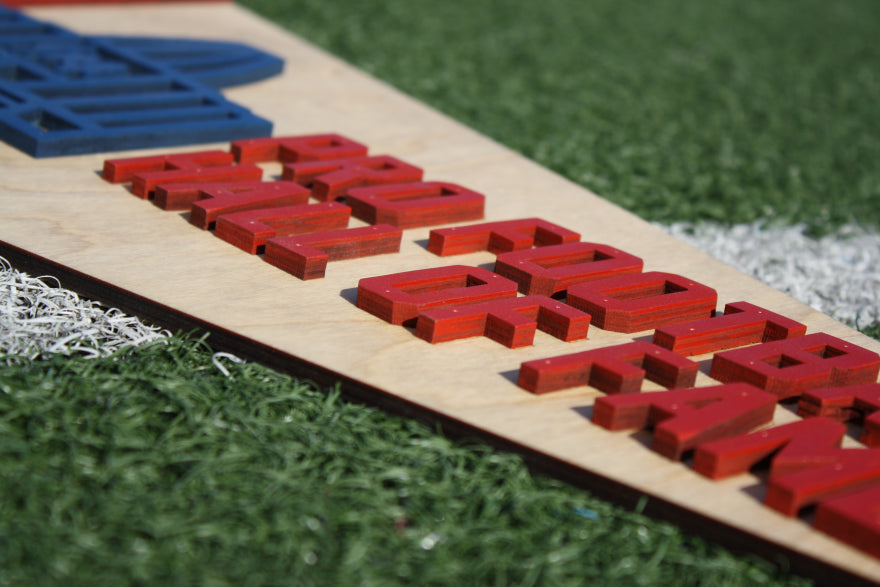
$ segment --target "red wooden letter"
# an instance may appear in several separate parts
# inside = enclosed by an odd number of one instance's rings
[[[856,421],[863,422],[863,430],[860,438],[861,442],[869,446],[880,446],[880,396],[880,382],[869,384],[817,389],[805,392],[798,403],[798,415],[805,417],[821,416],[843,422]]]
[[[525,296],[457,307],[428,310],[419,314],[416,327],[416,335],[432,343],[442,342],[474,336],[485,336],[511,348],[532,345],[536,327],[564,341],[569,341],[586,338],[590,319],[588,315],[546,296]]]
[[[192,203],[189,221],[193,225],[205,229],[213,228],[219,216],[242,211],[264,209],[271,207],[290,206],[306,204],[310,196],[310,190],[292,182],[275,181],[273,182],[243,182],[239,184],[226,184],[217,187],[203,186],[199,192],[198,199]]]
[[[421,169],[390,156],[381,156],[359,157],[285,164],[283,168],[282,179],[296,182],[302,185],[311,186],[313,196],[321,201],[335,200],[346,197],[348,189],[363,186],[421,181],[423,173]]]
[[[304,280],[324,277],[328,261],[332,261],[399,252],[402,234],[401,229],[385,224],[319,232],[296,236],[273,238],[267,241],[265,247],[265,261]]]
[[[243,211],[220,216],[217,220],[215,235],[251,254],[259,254],[270,237],[295,235],[347,227],[350,215],[350,208],[337,202],[325,202],[321,203]]]
[[[832,387],[875,382],[880,371],[880,356],[871,351],[824,333],[816,333],[800,337],[717,353],[713,359],[710,376],[717,380],[727,383],[739,381],[747,382],[774,394],[781,400],[800,396],[806,390],[821,387]]]
[[[565,243],[577,242],[580,238],[579,234],[538,218],[527,218],[515,220],[483,223],[473,225],[431,230],[429,238],[428,250],[438,256],[447,256],[482,251],[489,251],[496,254],[504,252]]]
[[[231,182],[215,182],[207,183],[203,182],[185,183],[186,182],[161,184],[156,185],[152,201],[154,205],[165,210],[186,210],[190,208],[191,204],[199,199],[201,190],[210,188],[227,189],[231,188],[248,189],[265,184],[261,181],[235,181]],[[297,185],[290,182],[283,182],[289,185]]]
[[[132,180],[136,174],[179,169],[192,169],[216,166],[226,166],[232,164],[234,160],[232,155],[223,151],[215,150],[175,154],[125,158],[105,160],[101,177],[106,181],[113,183],[119,183]]]
[[[693,386],[698,370],[698,364],[667,350],[643,341],[637,341],[620,345],[596,349],[544,359],[522,362],[519,374],[518,385],[526,390],[539,394],[584,385],[591,385],[606,393],[634,393],[640,391],[642,381],[646,377],[668,388]]]
[[[653,343],[685,356],[691,356],[754,343],[775,341],[804,335],[806,331],[805,325],[747,302],[727,303],[723,316],[660,327],[654,333]]]
[[[823,500],[838,497],[871,486],[880,484],[880,448],[854,448],[852,449],[830,449],[815,455],[816,463],[804,469],[782,474],[771,474],[768,484],[764,504],[786,515],[793,516],[797,515],[801,508],[813,505]]]
[[[103,175],[105,180],[115,183],[131,180],[131,192],[138,197],[145,199],[152,197],[157,185],[161,183],[198,182],[260,181],[263,171],[255,165],[233,165],[233,155],[220,151],[203,151],[182,154],[110,160],[105,161]]]
[[[801,421],[742,436],[720,440],[697,447],[693,467],[699,472],[715,479],[742,472],[778,451],[772,462],[764,504],[788,516],[796,516],[800,509],[823,500],[846,494],[880,482],[880,449],[837,449],[846,430],[843,424],[819,417]]]
[[[154,196],[155,190],[158,185],[179,182],[199,182],[203,183],[218,182],[249,181],[260,181],[263,171],[257,166],[247,164],[243,165],[219,166],[194,169],[182,169],[147,173],[136,175],[132,181],[131,192],[135,195],[144,199],[148,199]]]
[[[528,295],[544,295],[549,296],[565,290],[573,284],[642,272],[643,265],[642,259],[606,245],[581,242],[547,246],[535,249],[518,250],[499,254],[495,264],[495,272],[519,283],[519,290]]]
[[[880,558],[880,483],[863,490],[820,502],[816,509],[813,527],[818,530],[861,550],[876,558]]]
[[[231,142],[231,152],[239,163],[252,163],[268,161],[291,162],[299,162],[365,156],[368,150],[366,146],[341,135],[335,134],[318,134],[310,135],[270,138],[258,138],[235,141]]]
[[[384,223],[406,229],[416,227],[481,219],[483,215],[485,197],[481,194],[451,183],[430,182],[417,182],[401,184],[389,184],[349,189],[345,203],[351,207],[353,215],[371,224]]]
[[[592,422],[610,430],[654,428],[652,449],[671,459],[680,460],[683,454],[701,443],[743,433],[772,420],[776,404],[776,397],[747,384],[731,384],[718,386],[689,389],[675,389],[664,392],[619,395],[600,397],[595,400]]]
[[[666,325],[710,317],[717,302],[717,294],[715,290],[679,275],[659,272],[650,272],[609,278],[593,282],[578,283],[568,288],[566,302],[592,315],[592,324],[606,330],[629,333],[637,332]]]
[[[253,199],[263,203],[263,207],[270,205],[293,205],[299,203],[306,203],[310,194],[308,189],[292,182],[278,181],[237,181],[203,183],[205,182],[157,184],[153,204],[165,210],[188,210],[197,201],[209,198],[230,198],[230,203],[237,201],[243,203]]]
[[[460,265],[411,271],[381,276],[361,279],[358,286],[357,307],[393,324],[414,325],[420,312],[430,309],[476,303],[497,299],[517,297],[515,283],[485,269]]]
[[[846,431],[846,426],[825,418],[817,418],[790,423],[748,434],[701,444],[696,447],[693,465],[695,471],[710,478],[717,479],[747,472],[756,465],[767,460],[773,454],[778,452],[783,458],[772,463],[777,473],[786,470],[784,463],[792,464],[809,462],[813,455],[838,447]]]

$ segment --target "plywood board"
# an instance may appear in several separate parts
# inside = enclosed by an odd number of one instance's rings
[[[645,448],[645,435],[607,432],[588,421],[598,391],[584,386],[537,397],[515,385],[521,362],[632,341],[651,333],[617,334],[592,328],[587,340],[566,343],[539,332],[533,346],[512,350],[483,337],[432,345],[414,336],[411,330],[386,323],[354,306],[360,278],[453,264],[493,267],[494,255],[482,253],[440,258],[426,251],[429,228],[405,230],[400,253],[331,263],[324,279],[304,282],[190,225],[182,213],[166,212],[99,178],[104,155],[36,160],[0,144],[0,253],[34,268],[50,268],[78,287],[174,325],[198,325],[216,332],[213,340],[238,352],[322,381],[343,381],[352,393],[414,415],[435,419],[464,432],[474,432],[513,449],[564,478],[621,499],[649,496],[648,509],[722,542],[771,556],[785,554],[797,569],[820,579],[841,575],[880,581],[880,562],[810,528],[807,522],[782,516],[761,505],[762,482],[750,474],[715,483]],[[230,3],[43,8],[29,13],[83,33],[186,36],[244,41],[285,58],[287,71],[282,76],[225,92],[230,99],[275,122],[275,136],[338,132],[367,144],[375,154],[390,154],[424,168],[427,180],[452,181],[485,194],[487,221],[538,216],[582,233],[582,240],[609,244],[645,259],[645,270],[683,274],[718,290],[720,306],[743,299],[807,324],[809,333],[825,332],[877,352],[880,344],[692,248],[638,218]],[[697,385],[716,384],[707,376],[709,356],[702,356]],[[790,411],[777,407],[776,424],[797,419]],[[116,157],[170,152],[163,150],[112,154]],[[266,178],[280,172],[267,164]]]

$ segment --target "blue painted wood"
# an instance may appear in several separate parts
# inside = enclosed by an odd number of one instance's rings
[[[281,73],[283,66],[283,60],[243,44],[238,43],[182,39],[159,39],[147,37],[121,37],[101,36],[101,40],[111,43],[116,47],[134,51],[155,62],[161,63],[186,75],[191,79],[215,88],[222,88],[254,82]]]
[[[42,157],[236,140],[271,135],[272,123],[225,99],[217,89],[259,80],[280,73],[284,63],[278,58],[240,43],[135,37],[84,37],[0,6],[0,139],[35,157]]]

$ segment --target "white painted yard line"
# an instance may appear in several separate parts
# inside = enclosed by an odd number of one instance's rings
[[[663,228],[678,238],[753,276],[822,312],[850,325],[867,326],[880,321],[880,235],[857,227],[848,226],[835,233],[816,239],[806,236],[803,225],[774,227],[758,222],[751,224],[725,226],[710,224],[677,223]]]
[[[124,346],[141,344],[165,338],[172,333],[149,325],[114,308],[105,308],[98,303],[80,298],[76,293],[62,288],[54,277],[31,277],[12,268],[6,260],[0,257],[0,355],[18,355],[32,359],[43,358],[56,353],[81,355],[85,357],[105,356]]]

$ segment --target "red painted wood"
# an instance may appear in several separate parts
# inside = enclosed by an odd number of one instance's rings
[[[157,186],[175,183],[220,183],[260,181],[263,176],[263,170],[255,165],[225,165],[213,167],[202,167],[195,169],[173,169],[166,171],[157,171],[135,175],[131,182],[131,193],[143,199],[149,199],[154,198]]]
[[[115,183],[131,181],[131,193],[146,200],[152,197],[157,185],[161,183],[259,181],[262,176],[262,170],[254,165],[232,165],[233,158],[231,154],[221,151],[203,151],[190,153],[106,160],[102,174],[105,180]]]
[[[750,435],[723,440],[698,447],[694,461],[694,468],[705,475],[717,478],[745,471],[774,452],[779,451],[773,460],[765,498],[765,505],[793,517],[803,508],[829,498],[847,494],[880,483],[880,449],[837,449],[846,429],[842,424],[820,417],[781,426]]]
[[[832,420],[824,418],[815,418],[782,425],[752,433],[701,444],[695,449],[693,467],[696,472],[714,479],[719,479],[747,472],[752,468],[767,461],[772,455],[777,454],[778,463],[774,458],[772,465],[777,473],[793,469],[810,462],[815,463],[815,456],[831,449],[838,448],[846,432],[846,426]]]
[[[400,325],[414,325],[419,313],[430,309],[476,303],[503,298],[516,297],[516,283],[485,269],[461,265],[454,265],[445,267],[417,270],[361,279],[358,285],[357,306],[362,309],[390,323]]]
[[[485,197],[481,194],[455,184],[438,182],[413,182],[415,183],[389,184],[349,189],[344,203],[351,207],[353,215],[371,224],[386,223],[403,229],[432,225],[475,220],[483,217]]]
[[[320,203],[243,211],[219,216],[216,223],[215,235],[245,251],[252,254],[259,254],[265,246],[267,240],[275,237],[288,236],[343,228],[347,226],[351,209],[337,202],[324,202]]]
[[[270,161],[285,162],[299,162],[367,156],[368,147],[340,134],[328,133],[326,134],[303,135],[283,137],[270,137],[238,140],[231,143],[230,150],[238,163],[253,163]]]
[[[793,472],[781,474],[773,474],[768,481],[764,504],[769,507],[789,516],[796,516],[803,508],[815,505],[819,502],[848,494],[872,486],[880,485],[880,448],[856,448],[854,449],[831,449],[814,456],[820,463]]]
[[[225,166],[209,167],[194,169],[182,169],[147,173],[136,175],[132,181],[131,193],[144,199],[153,197],[157,184],[179,182],[200,182],[204,183],[213,182],[258,181],[262,178],[262,171],[259,167],[251,165],[244,165],[234,166]]]
[[[853,421],[862,423],[863,430],[859,441],[869,446],[880,446],[880,382],[868,384],[816,389],[807,391],[801,396],[798,406],[798,415],[805,417],[821,416],[843,422],[849,422]]]
[[[231,165],[234,161],[234,157],[229,153],[218,150],[208,150],[185,153],[138,157],[121,158],[105,160],[101,177],[106,181],[113,183],[120,183],[130,181],[138,174],[161,171]]]
[[[429,238],[428,250],[438,256],[448,256],[480,251],[487,251],[497,254],[504,252],[565,243],[577,242],[580,238],[579,234],[563,227],[538,218],[527,218],[514,220],[490,222],[464,226],[431,230]]]
[[[723,316],[658,327],[654,334],[653,343],[685,356],[697,355],[762,342],[767,342],[802,336],[806,333],[806,326],[800,323],[750,303],[742,301],[726,304]]]
[[[320,201],[338,200],[345,197],[349,189],[364,186],[394,183],[418,182],[422,179],[423,171],[419,168],[387,155],[358,157],[283,164],[282,179],[299,183],[311,187],[313,196]]]
[[[680,460],[686,452],[695,448],[698,444],[746,432],[772,420],[776,404],[776,397],[747,384],[740,383],[717,386],[686,389],[675,389],[664,392],[614,395],[597,398],[594,405],[592,422],[610,430],[620,430],[654,428],[652,449],[671,459]]]
[[[310,196],[310,190],[293,182],[275,181],[273,182],[244,182],[237,184],[224,184],[218,187],[204,186],[199,193],[198,200],[193,202],[190,207],[190,223],[203,229],[209,229],[215,226],[217,219],[222,215],[250,210],[266,209],[272,207],[291,206],[307,204]]]
[[[372,226],[325,231],[296,236],[272,238],[266,242],[264,260],[269,263],[304,280],[320,278],[324,277],[328,261],[332,261],[399,252],[402,234],[401,229],[385,224]]]
[[[262,184],[262,181],[234,181],[232,182],[223,182],[207,183],[203,182],[181,183],[169,183],[156,185],[152,202],[159,208],[170,211],[179,210],[188,210],[193,202],[198,200],[202,189],[214,185],[218,187],[243,186],[252,186]]]
[[[589,315],[546,296],[525,296],[457,307],[428,310],[419,314],[416,326],[416,335],[430,342],[435,343],[476,336],[485,336],[511,348],[532,345],[537,327],[564,342],[586,338],[590,320]]]
[[[156,186],[153,202],[156,206],[166,210],[189,210],[195,202],[210,198],[224,198],[228,197],[239,198],[244,202],[248,197],[256,197],[260,193],[267,205],[292,205],[296,203],[305,203],[308,199],[310,193],[308,189],[292,182],[274,181],[267,182],[259,181],[237,181],[230,182],[205,183],[201,182],[160,184]],[[284,193],[299,198],[285,198]],[[194,225],[201,226],[201,222]]]
[[[643,340],[629,343],[521,363],[518,381],[520,387],[537,394],[585,385],[593,386],[606,393],[638,393],[645,377],[668,388],[694,386],[699,365],[666,349],[661,348]]]
[[[862,490],[831,499],[822,500],[817,506],[813,526],[817,530],[825,533],[876,558],[880,558],[880,483]]]
[[[816,333],[800,337],[767,343],[751,347],[720,352],[714,355],[710,372],[710,376],[719,381],[729,383],[740,381],[747,382],[776,395],[781,400],[797,397],[807,390],[822,387],[832,387],[876,382],[880,369],[880,355],[866,349],[824,333]]]
[[[569,286],[579,283],[642,272],[643,259],[607,245],[582,242],[573,242],[563,244],[546,246],[538,248],[512,251],[498,254],[494,271],[519,283],[519,291],[528,295],[542,295],[549,296],[566,290]]]
[[[594,325],[605,330],[631,333],[672,324],[711,317],[717,302],[717,294],[715,290],[683,276],[660,272],[650,272],[615,277],[572,285],[567,290],[567,303],[590,314]]]

